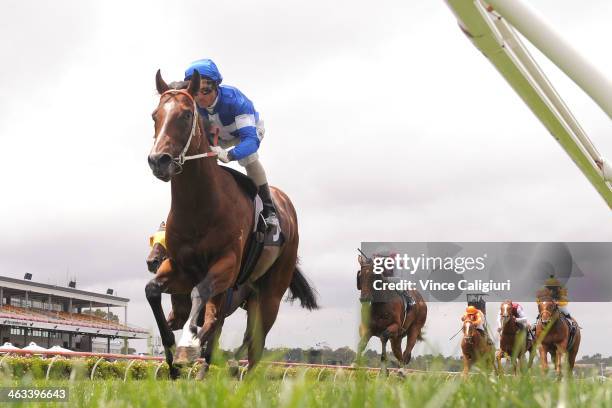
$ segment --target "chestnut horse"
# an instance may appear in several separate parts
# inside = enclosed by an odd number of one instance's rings
[[[467,377],[469,371],[474,364],[482,364],[483,368],[490,370],[492,366],[495,371],[495,350],[493,345],[489,340],[487,336],[483,334],[477,329],[477,325],[468,319],[464,319],[462,329],[463,336],[461,344],[463,359],[463,376]]]
[[[547,359],[549,352],[554,362],[556,374],[560,377],[562,376],[562,365],[567,354],[567,361],[569,364],[569,374],[572,375],[576,357],[579,347],[581,339],[580,328],[576,325],[574,337],[571,344],[569,344],[571,323],[567,318],[562,317],[556,301],[551,297],[539,297],[538,302],[538,307],[539,317],[536,327],[536,341],[539,346],[540,361],[542,373],[545,373],[548,369],[548,359]]]
[[[392,351],[401,366],[400,374],[403,368],[411,361],[411,353],[417,341],[422,339],[422,329],[425,324],[427,316],[427,306],[420,293],[415,290],[401,292],[397,291],[390,292],[384,301],[377,301],[374,295],[374,281],[379,280],[386,281],[385,276],[373,273],[373,260],[359,254],[358,259],[360,266],[357,276],[357,288],[360,292],[361,312],[361,322],[359,330],[360,340],[357,355],[358,363],[368,342],[372,336],[379,337],[382,343],[381,361],[383,373],[386,373],[386,349],[387,341],[390,340]],[[412,298],[413,304],[407,308],[406,301],[406,293]],[[405,336],[407,338],[406,347],[402,354],[402,341]]]
[[[211,338],[222,318],[220,314],[227,290],[234,287],[251,238],[254,222],[254,203],[246,192],[241,189],[233,176],[218,165],[206,134],[211,125],[200,117],[194,97],[200,88],[200,76],[196,71],[183,90],[183,84],[169,86],[157,71],[156,86],[161,100],[152,115],[155,125],[154,143],[147,160],[154,175],[161,180],[171,182],[171,206],[166,225],[166,243],[168,258],[161,263],[154,278],[146,285],[145,292],[158,326],[172,378],[176,378],[179,372],[174,365],[176,352],[176,364],[183,364],[194,361],[202,352],[203,345]],[[296,212],[288,196],[277,188],[272,188],[272,193],[285,239],[276,259],[263,276],[249,283],[254,289],[247,299],[247,327],[245,339],[248,349],[249,368],[252,369],[261,358],[266,337],[277,317],[280,302],[288,287],[306,309],[318,308],[313,289],[297,267],[299,238]],[[191,307],[183,329],[183,335],[176,348],[174,336],[164,315],[161,300],[162,293],[190,296]],[[203,327],[198,327],[198,318],[206,304]]]
[[[501,362],[502,358],[510,359],[513,368],[514,374],[517,374],[517,359],[518,361],[518,369],[523,370],[523,359],[526,352],[529,351],[528,369],[532,364],[534,355],[532,341],[527,332],[527,328],[524,327],[517,322],[514,310],[512,306],[512,301],[504,301],[500,307],[501,325],[500,344],[500,348],[497,352],[496,356],[498,369],[502,372],[503,368]]]

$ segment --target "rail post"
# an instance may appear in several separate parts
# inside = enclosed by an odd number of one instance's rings
[[[4,360],[12,353],[8,352],[0,359],[0,369],[8,371],[7,372],[7,373],[9,372],[9,368],[4,361]],[[12,378],[12,371],[11,373],[10,372]]]
[[[50,372],[54,362],[60,357],[59,355],[55,355],[51,360],[49,364],[46,372],[46,376],[45,379],[48,380],[49,380]]]
[[[94,379],[95,371],[97,367],[102,360],[104,360],[104,357],[100,357],[96,362],[92,368],[92,373],[91,371],[90,379],[92,380]]]
[[[158,376],[158,373],[160,369],[165,362],[166,361],[161,361],[157,366],[154,372],[154,379],[156,380]]]
[[[129,370],[133,364],[136,360],[134,359],[132,359],[128,364],[125,371],[124,378],[123,382],[126,382],[128,376]]]
[[[288,371],[291,367],[292,366],[287,366],[283,374],[282,381],[285,381],[286,375]]]

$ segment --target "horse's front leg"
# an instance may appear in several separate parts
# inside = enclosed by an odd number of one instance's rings
[[[463,373],[462,375],[463,379],[467,379],[468,377],[471,366],[471,356],[467,354],[464,353],[463,358]]]
[[[166,259],[158,269],[155,278],[148,282],[145,288],[145,294],[154,315],[160,334],[165,353],[166,361],[169,367],[171,379],[178,378],[179,373],[177,368],[173,366],[173,354],[175,347],[175,340],[174,335],[167,321],[163,311],[161,295],[165,292],[173,285],[178,286],[178,282],[173,282],[177,277],[172,268],[170,261]]]
[[[363,353],[371,337],[371,334],[368,328],[363,325],[361,325],[359,330],[360,334],[360,339],[357,350],[356,360],[357,364],[361,366],[363,363],[362,358],[363,360]]]
[[[495,357],[497,362],[498,372],[500,375],[503,374],[503,369],[502,360],[504,353],[501,348],[498,351],[497,349],[496,355]]]
[[[561,378],[563,373],[564,361],[566,354],[566,349],[564,344],[558,344],[556,348],[555,368],[556,374],[559,379]]]
[[[387,362],[386,349],[388,338],[386,337],[381,337],[382,346],[381,357],[381,373],[386,377],[388,373],[387,368]]]
[[[548,369],[548,351],[544,345],[542,345],[539,347],[541,371],[545,375]]]
[[[219,345],[219,340],[224,320],[224,305],[226,301],[226,295],[221,296],[221,307],[218,306],[218,302],[214,302],[215,298],[211,299],[206,305],[203,327],[204,330],[210,333],[200,339],[201,343],[206,345],[202,353],[202,356],[204,360],[202,365],[196,376],[197,381],[203,379],[208,371],[209,365],[212,361],[213,356]]]
[[[398,336],[390,338],[391,347],[393,355],[394,355],[400,364],[403,369],[404,366],[402,350],[402,338]],[[402,369],[400,369],[400,375],[404,375],[404,373]]]
[[[194,361],[201,355],[203,344],[202,340],[208,338],[212,332],[217,319],[215,311],[221,308],[215,307],[212,324],[207,324],[206,317],[202,329],[198,330],[197,318],[204,307],[210,299],[226,291],[232,284],[237,272],[237,268],[236,255],[232,254],[222,257],[210,267],[203,280],[198,283],[191,291],[191,300],[192,302],[190,314],[184,326],[182,335],[177,346],[176,359],[176,364],[186,364]],[[219,301],[222,296],[215,298]]]
[[[411,360],[411,354],[414,347],[418,339],[420,333],[420,329],[417,325],[413,323],[408,330],[406,345],[402,358],[402,361],[405,366],[409,364]]]

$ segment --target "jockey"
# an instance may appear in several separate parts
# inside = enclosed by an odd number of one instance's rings
[[[482,334],[486,336],[486,334],[484,326],[485,322],[485,318],[483,312],[478,309],[474,306],[471,305],[466,308],[466,310],[461,318],[461,321],[470,320]]]
[[[259,194],[263,202],[263,215],[269,229],[275,228],[273,232],[275,236],[279,233],[279,223],[269,187],[265,171],[259,160],[258,150],[265,133],[264,124],[251,101],[238,89],[227,85],[220,85],[223,79],[215,63],[209,59],[201,59],[191,63],[185,71],[185,81],[190,80],[195,70],[202,78],[199,92],[195,97],[199,113],[219,128],[219,146],[212,146],[211,150],[215,151],[219,160],[225,163],[236,161],[246,169],[246,174],[258,185]],[[226,149],[235,146],[231,151]]]
[[[548,279],[544,283],[545,288],[551,291],[553,300],[555,300],[557,304],[559,311],[562,312],[565,317],[570,320],[573,320],[570,315],[569,311],[567,307],[568,303],[568,294],[567,289],[563,286],[559,280],[554,277],[554,275],[550,275]]]

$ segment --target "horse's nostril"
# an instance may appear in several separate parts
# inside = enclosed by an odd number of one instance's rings
[[[168,166],[171,163],[172,159],[170,155],[166,154],[162,154],[160,158],[158,160],[158,165],[164,167]]]
[[[168,167],[172,161],[172,157],[168,154],[164,153],[157,153],[148,155],[148,160],[149,166],[153,169],[163,169]]]

